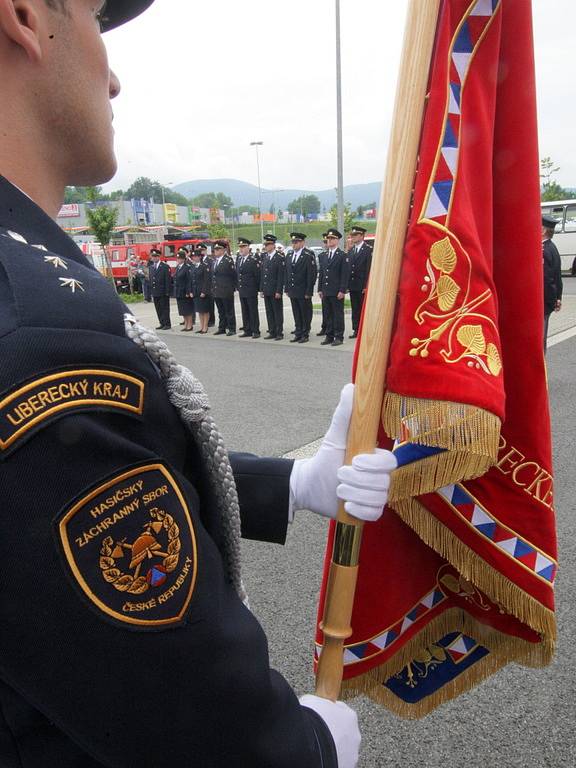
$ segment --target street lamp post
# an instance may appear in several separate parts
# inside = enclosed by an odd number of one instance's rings
[[[336,34],[336,75],[337,97],[337,200],[338,228],[340,232],[344,233],[344,211],[343,188],[343,157],[342,134],[342,106],[341,83],[341,62],[340,39],[340,0],[335,0]]]
[[[259,160],[259,156],[258,147],[263,145],[263,141],[254,141],[250,142],[250,146],[254,146],[256,151],[257,170],[258,188],[259,212],[260,223],[261,229],[261,244],[264,240],[264,230],[262,216],[261,190],[260,173]]]

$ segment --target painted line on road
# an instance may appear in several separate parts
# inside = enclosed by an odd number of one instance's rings
[[[575,336],[576,336],[576,326],[575,326],[566,330],[548,337],[547,343],[547,347],[549,348],[566,340]]]

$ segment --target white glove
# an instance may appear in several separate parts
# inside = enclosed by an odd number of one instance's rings
[[[335,518],[338,510],[338,499],[344,500],[346,513],[365,521],[375,521],[380,517],[387,501],[391,471],[397,467],[397,461],[389,450],[377,449],[371,454],[360,454],[353,458],[352,465],[344,465],[347,434],[352,411],[354,392],[354,384],[347,384],[342,390],[339,403],[334,413],[330,427],[315,457],[295,461],[290,478],[290,499],[289,520],[293,519],[294,510],[307,509],[326,517]]]
[[[325,722],[334,740],[338,759],[338,768],[355,768],[358,762],[361,737],[356,712],[343,702],[339,701],[335,702],[309,694],[302,696],[299,700],[302,705],[315,711]]]

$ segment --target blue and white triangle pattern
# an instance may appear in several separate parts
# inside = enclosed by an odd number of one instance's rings
[[[491,21],[501,0],[478,0],[466,13],[458,26],[451,45],[448,90],[448,107],[443,129],[440,152],[445,164],[436,163],[432,182],[425,208],[424,217],[444,223],[450,208],[459,159],[460,124],[462,92],[472,59],[476,49],[483,39],[483,32]],[[468,22],[470,17],[480,18],[485,23],[470,25]]]

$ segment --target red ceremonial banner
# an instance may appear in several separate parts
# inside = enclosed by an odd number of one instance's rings
[[[381,447],[393,446],[399,461],[386,511],[378,523],[364,526],[351,636],[344,647],[344,694],[366,693],[404,717],[420,717],[513,661],[529,666],[549,664],[556,643],[553,588],[557,568],[549,419],[543,344],[543,302],[540,197],[531,9],[529,0],[443,0],[439,16],[410,222],[405,242],[394,329],[382,408]],[[322,617],[335,526],[331,528],[319,613]],[[323,635],[318,628],[317,651],[321,650]]]

